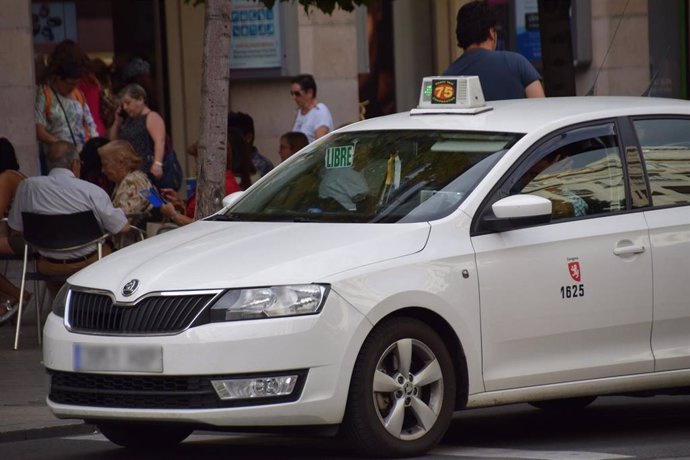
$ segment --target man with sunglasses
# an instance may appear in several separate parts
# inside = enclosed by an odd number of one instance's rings
[[[315,81],[312,75],[304,74],[293,78],[291,81],[291,89],[290,93],[298,107],[296,116],[292,131],[302,132],[306,135],[310,143],[316,139],[323,136],[334,129],[332,117],[330,112],[326,105],[317,101],[316,96],[317,90]]]

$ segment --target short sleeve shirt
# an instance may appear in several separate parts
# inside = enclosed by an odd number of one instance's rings
[[[9,214],[8,223],[11,228],[21,232],[23,228],[22,212],[30,212],[44,214],[69,214],[87,211],[93,211],[95,216],[101,227],[110,233],[118,233],[127,223],[127,219],[122,209],[115,208],[106,192],[96,185],[77,178],[70,170],[63,168],[53,168],[47,176],[39,176],[27,178],[21,182],[17,190],[14,201]],[[57,252],[41,251],[42,255],[59,259],[70,259],[90,254],[96,249],[96,245],[71,252]]]
[[[310,143],[316,139],[315,132],[319,127],[326,126],[329,131],[333,131],[333,122],[331,114],[326,105],[322,103],[318,103],[317,105],[307,112],[307,114],[302,114],[301,109],[298,109],[295,121],[292,130],[304,133],[307,137]]]
[[[89,138],[98,136],[98,132],[89,108],[85,101],[83,104],[77,100],[62,96],[51,90],[48,86],[41,85],[38,89],[34,108],[35,122],[45,127],[48,132],[62,140],[72,143],[76,143],[77,150],[81,150],[83,146]],[[50,91],[50,106],[46,108],[46,91]],[[75,136],[73,141],[72,134]]]
[[[520,54],[508,51],[492,51],[484,49],[476,49],[464,53],[447,68],[443,75],[452,76],[478,76],[481,84],[484,96],[486,101],[509,99],[525,98],[525,88],[535,81],[540,80],[540,75],[528,60]]]

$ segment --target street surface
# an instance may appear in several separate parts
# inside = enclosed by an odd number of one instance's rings
[[[582,412],[572,415],[551,415],[524,404],[458,413],[442,443],[424,459],[491,459],[596,460],[626,458],[653,459],[690,458],[690,396],[658,396],[653,398],[633,398],[615,397],[601,398]],[[263,459],[267,460],[290,459],[344,459],[355,458],[331,438],[320,439],[247,434],[199,432],[171,451],[138,454],[117,447],[107,441],[100,434],[0,443],[0,456],[3,460],[48,459],[78,460],[97,459],[111,460],[162,459]]]

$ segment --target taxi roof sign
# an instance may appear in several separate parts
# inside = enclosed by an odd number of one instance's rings
[[[430,76],[423,79],[418,107],[410,112],[414,115],[447,113],[470,114],[480,113],[492,109],[486,106],[478,76]]]

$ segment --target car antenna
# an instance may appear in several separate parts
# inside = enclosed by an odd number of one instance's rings
[[[641,95],[643,97],[651,97],[651,91],[659,75],[661,66],[657,65],[653,75],[648,86]],[[669,43],[666,48],[663,58],[662,62],[666,60],[670,52],[671,44]]]
[[[656,80],[659,73],[659,69],[657,68],[654,73],[647,88],[642,92],[641,97],[650,97],[651,90]]]
[[[597,71],[595,78],[591,87],[585,96],[593,96],[597,81],[600,73],[606,61],[613,44],[616,36],[623,20],[625,16],[630,0],[627,0],[624,8],[615,30],[612,38],[609,44],[609,46],[601,63]]]

